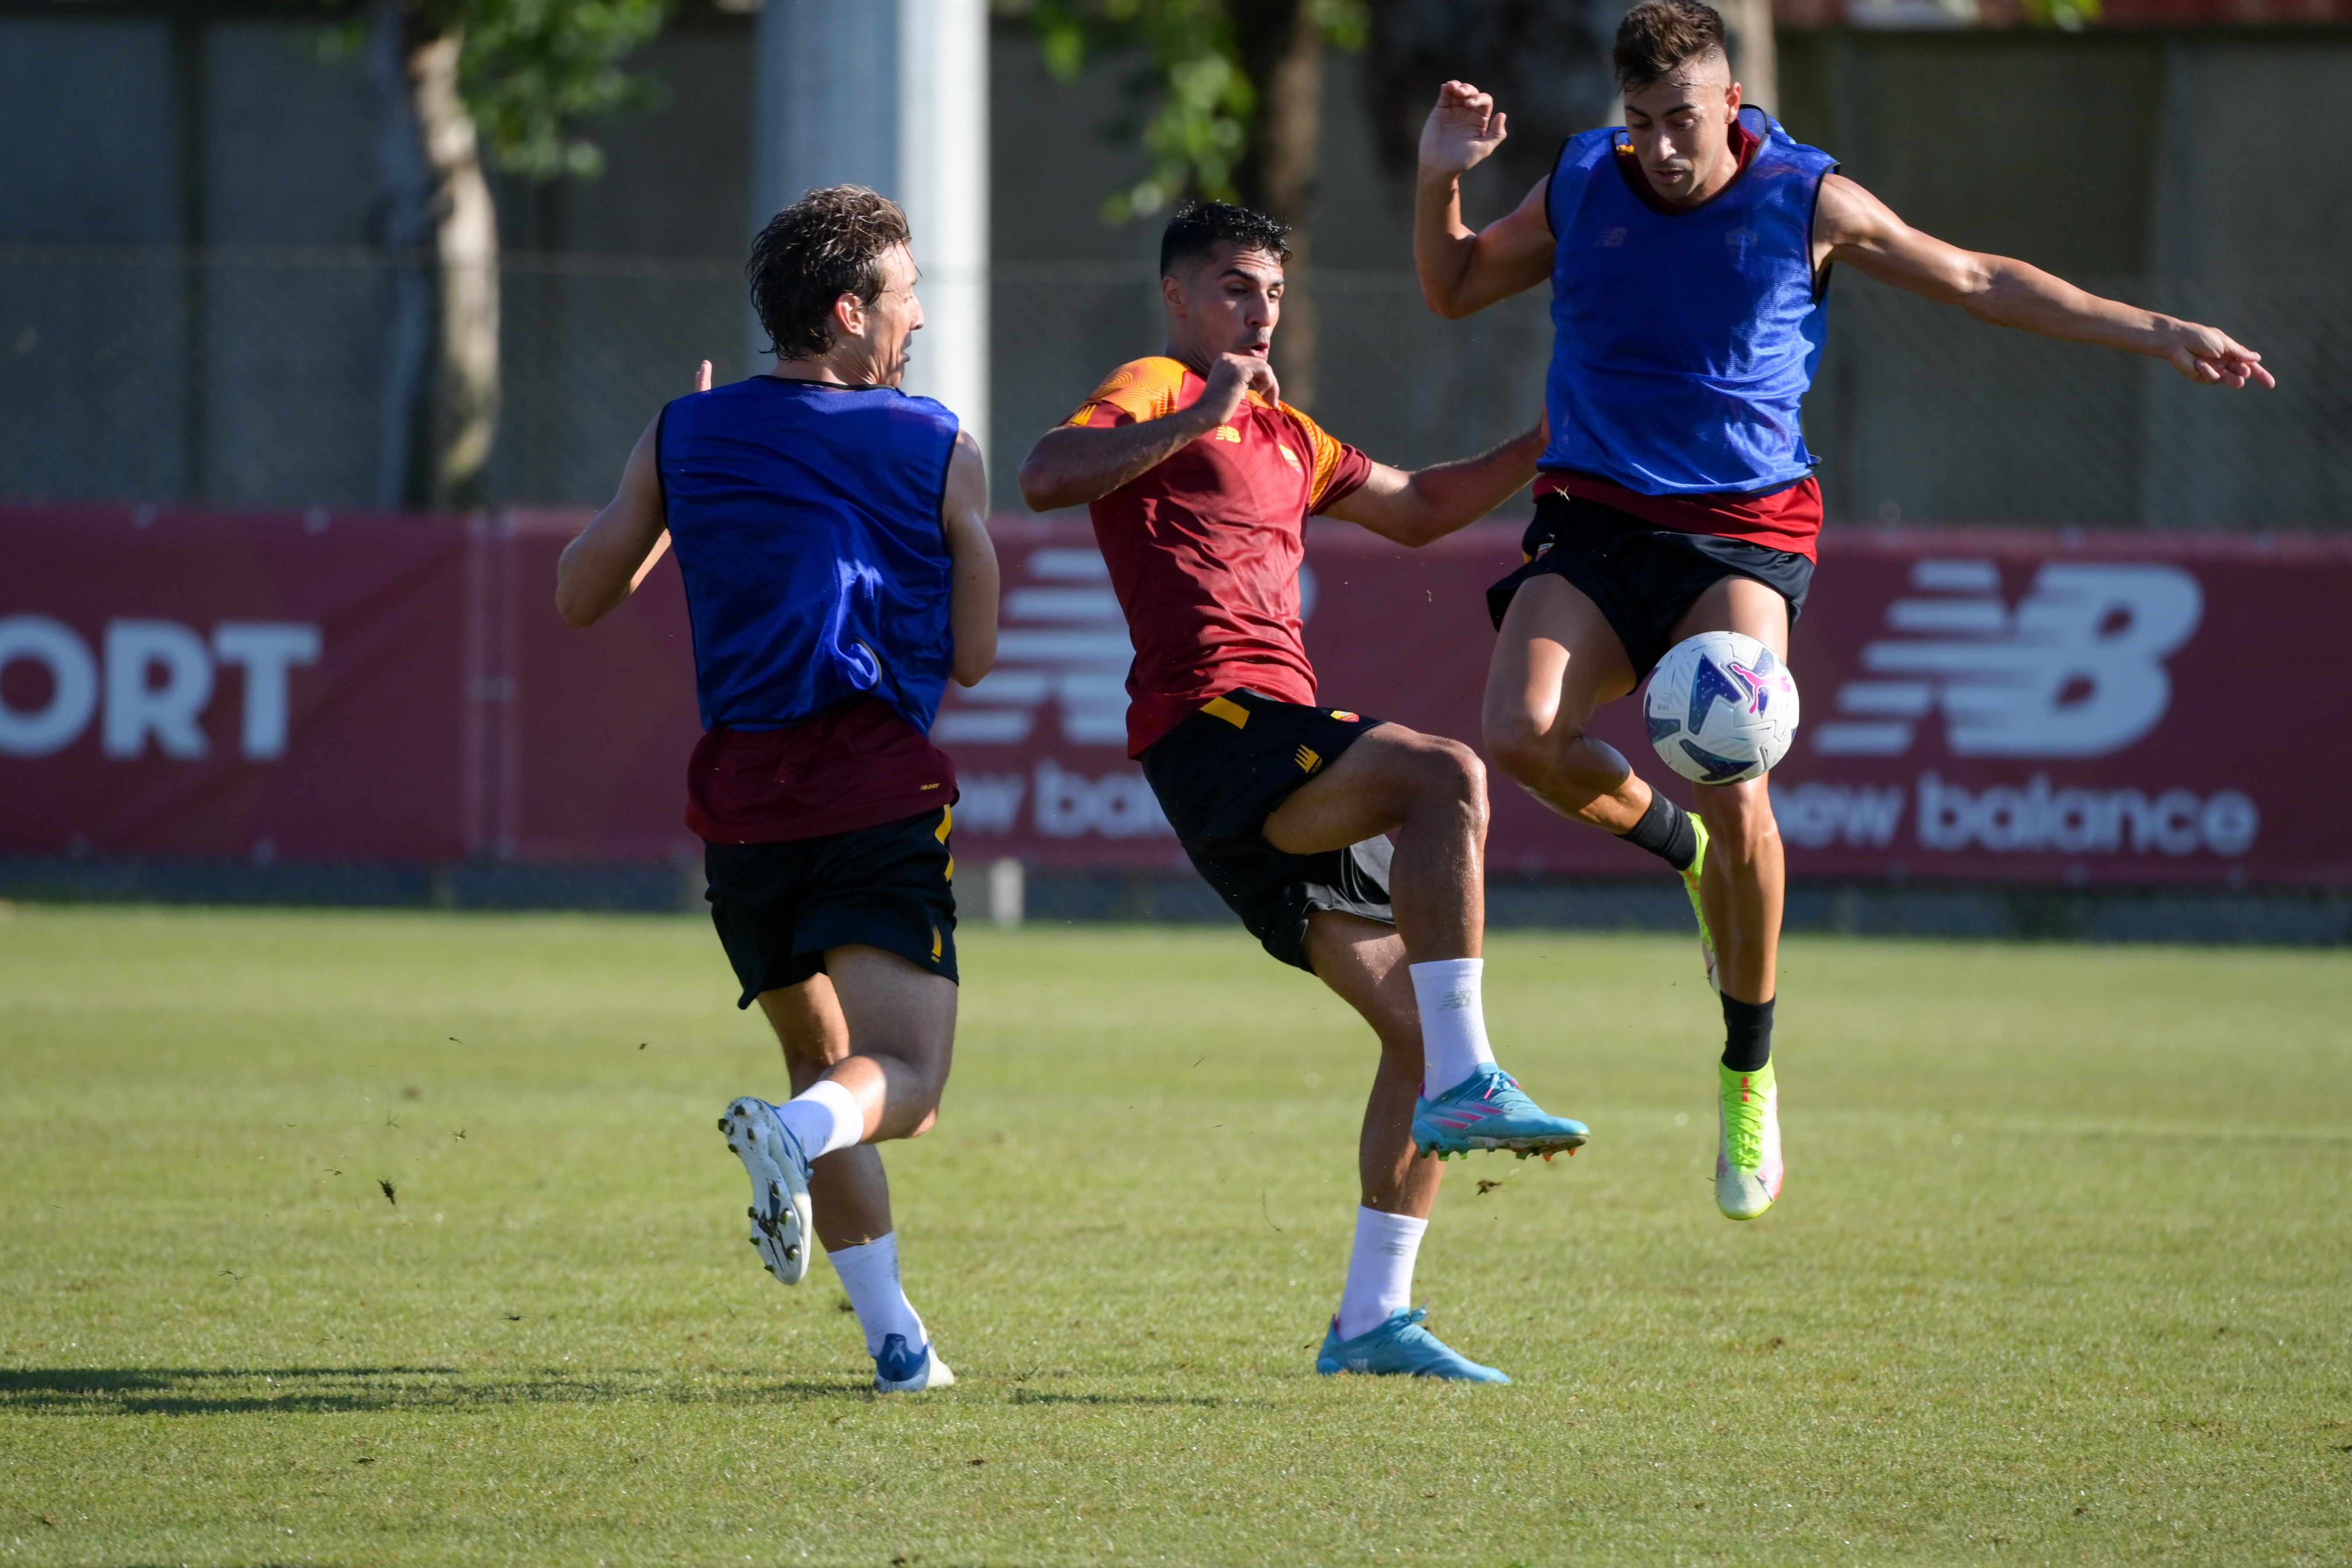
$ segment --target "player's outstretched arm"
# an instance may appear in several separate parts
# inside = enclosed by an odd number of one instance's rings
[[[968,688],[976,684],[992,669],[997,646],[1000,590],[999,564],[986,526],[987,489],[982,449],[968,431],[959,431],[951,456],[941,507],[942,533],[951,563],[950,621],[952,653],[950,674],[959,684]]]
[[[1548,438],[1547,424],[1540,422],[1525,434],[1485,454],[1411,472],[1376,464],[1363,486],[1328,507],[1325,512],[1411,548],[1428,544],[1486,515],[1532,479]]]
[[[1858,184],[1835,174],[1824,177],[1815,214],[1813,241],[1816,273],[1830,263],[1844,262],[1879,281],[1962,308],[1980,320],[2058,339],[2097,344],[2165,360],[2188,379],[2201,384],[2275,386],[2275,380],[2255,353],[2218,330],[2094,295],[2020,260],[1960,248],[1912,228]]]
[[[1024,499],[1033,509],[1042,511],[1089,503],[1135,479],[1180,449],[1231,419],[1247,393],[1255,390],[1268,402],[1279,402],[1279,387],[1272,368],[1264,358],[1225,353],[1210,368],[1202,395],[1190,406],[1158,419],[1101,428],[1065,425],[1039,438],[1017,475]]]
[[[1516,210],[1482,231],[1471,231],[1461,219],[1459,177],[1489,155],[1507,136],[1507,115],[1495,110],[1493,98],[1465,82],[1444,82],[1421,136],[1415,200],[1414,252],[1416,270],[1430,309],[1446,319],[1457,319],[1541,282],[1549,275],[1555,248],[1546,205],[1549,180],[1538,181]]]

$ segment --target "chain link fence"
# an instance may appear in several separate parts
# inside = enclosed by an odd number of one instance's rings
[[[1843,273],[1832,290],[1830,343],[1806,417],[1833,518],[2275,530],[2352,526],[2352,382],[2330,372],[2352,352],[2352,289],[2323,282],[2201,284],[2090,279],[2099,290],[2219,326],[2263,352],[2282,383],[2273,394],[2195,388],[2157,363],[2032,338]],[[394,266],[372,251],[0,247],[0,497],[347,508],[386,505],[387,321]],[[745,365],[749,318],[735,263],[517,255],[501,267],[503,394],[487,499],[494,503],[600,504],[643,426],[707,355],[728,375]],[[1409,272],[1322,268],[1298,280],[1316,310],[1318,421],[1382,460],[1412,467],[1481,450],[1537,417],[1551,332],[1539,290],[1453,323],[1429,313]],[[1027,264],[1001,266],[992,283],[992,462],[999,507],[1019,509],[1011,478],[1031,438],[1062,419],[1113,365],[1161,346],[1158,280],[1145,266]]]

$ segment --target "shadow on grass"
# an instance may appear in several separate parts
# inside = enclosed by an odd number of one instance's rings
[[[91,1415],[199,1415],[251,1413],[299,1414],[402,1410],[443,1410],[543,1405],[591,1405],[632,1402],[754,1404],[815,1398],[866,1402],[874,1396],[863,1381],[824,1382],[767,1379],[749,1371],[691,1377],[629,1369],[592,1375],[550,1368],[521,1373],[466,1371],[442,1365],[260,1368],[26,1368],[0,1370],[0,1411]]]

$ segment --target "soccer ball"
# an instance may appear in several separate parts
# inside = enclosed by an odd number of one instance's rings
[[[1652,675],[1643,706],[1649,736],[1660,757],[1678,773],[1699,784],[1726,784],[1755,778],[1769,771],[1788,752],[1800,718],[1799,692],[1787,666],[1761,643],[1742,634],[1721,630],[1703,633],[1679,643],[1665,655]]]

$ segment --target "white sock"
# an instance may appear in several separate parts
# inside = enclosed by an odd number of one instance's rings
[[[903,1334],[909,1350],[920,1350],[927,1342],[925,1326],[906,1297],[901,1287],[898,1245],[895,1231],[861,1246],[829,1250],[828,1256],[856,1310],[870,1354],[879,1355],[887,1334]]]
[[[811,1089],[778,1108],[779,1118],[797,1139],[810,1161],[858,1143],[863,1140],[864,1114],[855,1097],[843,1086],[830,1079],[820,1079]]]
[[[1409,971],[1416,997],[1423,1034],[1424,1062],[1423,1098],[1434,1098],[1469,1078],[1482,1066],[1495,1062],[1484,1022],[1481,982],[1483,959],[1468,958],[1411,964]]]
[[[1342,1340],[1352,1339],[1379,1326],[1395,1312],[1410,1305],[1414,1263],[1429,1221],[1359,1206],[1355,1238],[1338,1319],[1338,1332]]]

